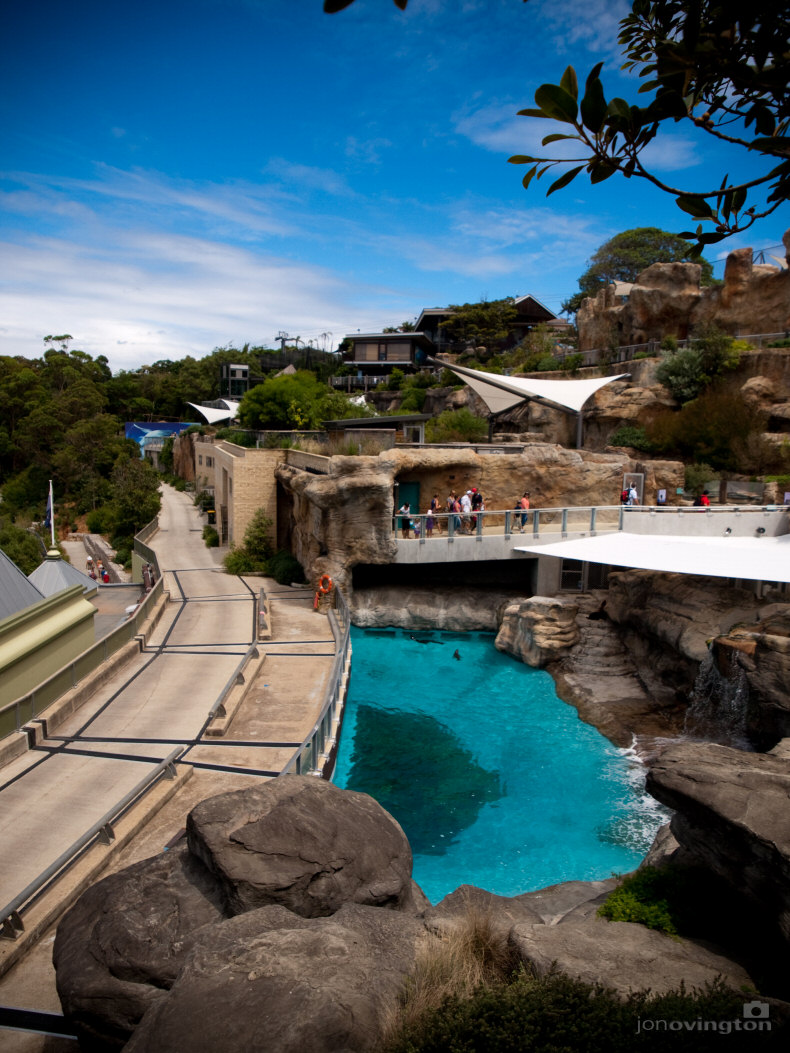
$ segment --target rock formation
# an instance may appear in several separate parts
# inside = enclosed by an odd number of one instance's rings
[[[577,316],[580,351],[609,347],[660,341],[668,335],[685,340],[696,327],[711,323],[733,335],[742,334],[784,332],[790,328],[790,269],[767,265],[755,265],[752,261],[752,248],[734,250],[727,258],[723,286],[700,288],[701,267],[691,263],[655,263],[639,274],[625,303],[618,302],[612,285],[600,290],[595,297],[584,300]]]
[[[534,668],[543,668],[549,662],[565,656],[578,641],[580,635],[577,623],[578,605],[569,599],[534,596],[529,599],[506,607],[495,642],[496,648],[519,658],[526,664]]]
[[[66,1017],[78,1027],[82,1049],[156,1053],[184,1048],[200,1053],[242,1053],[263,1047],[276,1053],[327,1053],[378,1048],[386,1022],[419,958],[473,915],[488,917],[496,939],[538,976],[554,967],[590,983],[605,983],[618,993],[650,988],[654,993],[711,982],[719,975],[735,989],[754,986],[748,973],[721,948],[689,939],[676,940],[634,924],[604,921],[595,912],[617,880],[566,883],[510,898],[463,885],[433,908],[411,887],[409,847],[394,820],[366,795],[343,791],[309,777],[287,776],[247,791],[228,793],[201,803],[190,815],[188,844],[137,864],[92,886],[59,925],[54,952],[58,989]],[[678,839],[699,841],[698,853],[712,870],[732,878],[746,868],[749,895],[768,896],[783,932],[787,924],[787,820],[774,806],[787,791],[787,761],[752,757],[742,764],[709,752],[703,759],[702,789],[694,787],[694,754],[668,754],[654,785],[684,813],[676,823]],[[748,789],[772,795],[756,811],[738,784],[738,773],[749,771]],[[766,886],[770,874],[782,879],[784,891]],[[713,816],[714,833],[696,828]]]
[[[685,858],[701,865],[720,877],[761,915],[767,915],[786,943],[790,943],[790,768],[786,754],[756,754],[709,743],[680,742],[665,749],[648,773],[647,788],[652,795],[676,811],[670,823],[672,833],[685,852]]]
[[[443,502],[451,488],[459,492],[475,486],[483,492],[488,510],[512,508],[517,495],[529,488],[534,506],[551,507],[617,504],[624,473],[646,469],[646,494],[663,487],[673,494],[683,467],[676,462],[636,462],[626,453],[601,453],[571,450],[544,443],[534,443],[511,455],[494,456],[475,453],[473,449],[393,449],[371,457],[331,457],[328,475],[317,475],[283,463],[274,470],[283,495],[280,514],[281,540],[288,545],[312,578],[327,572],[348,594],[353,604],[352,570],[357,564],[378,565],[394,562],[393,517],[396,485],[406,482],[420,487],[419,511],[425,511],[434,492]]]

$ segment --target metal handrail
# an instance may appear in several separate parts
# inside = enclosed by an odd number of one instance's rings
[[[20,913],[21,909],[67,866],[74,862],[76,858],[95,838],[103,835],[109,844],[115,837],[112,826],[138,797],[147,790],[166,772],[170,778],[175,777],[175,763],[186,747],[180,746],[175,749],[93,825],[0,911],[0,938],[15,939],[25,930]]]
[[[331,674],[325,693],[325,698],[318,718],[311,730],[280,772],[280,776],[292,773],[299,774],[320,774],[318,763],[321,755],[326,756],[326,746],[334,741],[331,733],[333,722],[338,721],[338,734],[344,708],[343,680],[350,653],[350,614],[347,602],[342,592],[336,588],[334,592],[336,608],[329,611],[329,619],[335,641],[336,649]]]
[[[259,657],[258,643],[254,639],[247,651],[228,679],[209,711],[207,721],[211,721],[217,717],[226,717],[224,702],[234,686],[244,683],[243,671],[248,662],[253,658]]]

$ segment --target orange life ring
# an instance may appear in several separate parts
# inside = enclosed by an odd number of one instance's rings
[[[331,578],[327,573],[321,576],[319,583],[318,590],[322,595],[328,594],[333,589],[333,582]]]

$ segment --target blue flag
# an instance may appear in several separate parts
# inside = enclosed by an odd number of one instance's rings
[[[45,516],[44,521],[44,525],[47,529],[51,526],[52,518],[52,493],[51,488],[48,496]]]

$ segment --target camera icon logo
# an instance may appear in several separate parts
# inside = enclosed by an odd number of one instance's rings
[[[755,1000],[743,1004],[743,1017],[747,1019],[764,1019],[769,1018],[770,1004]]]

